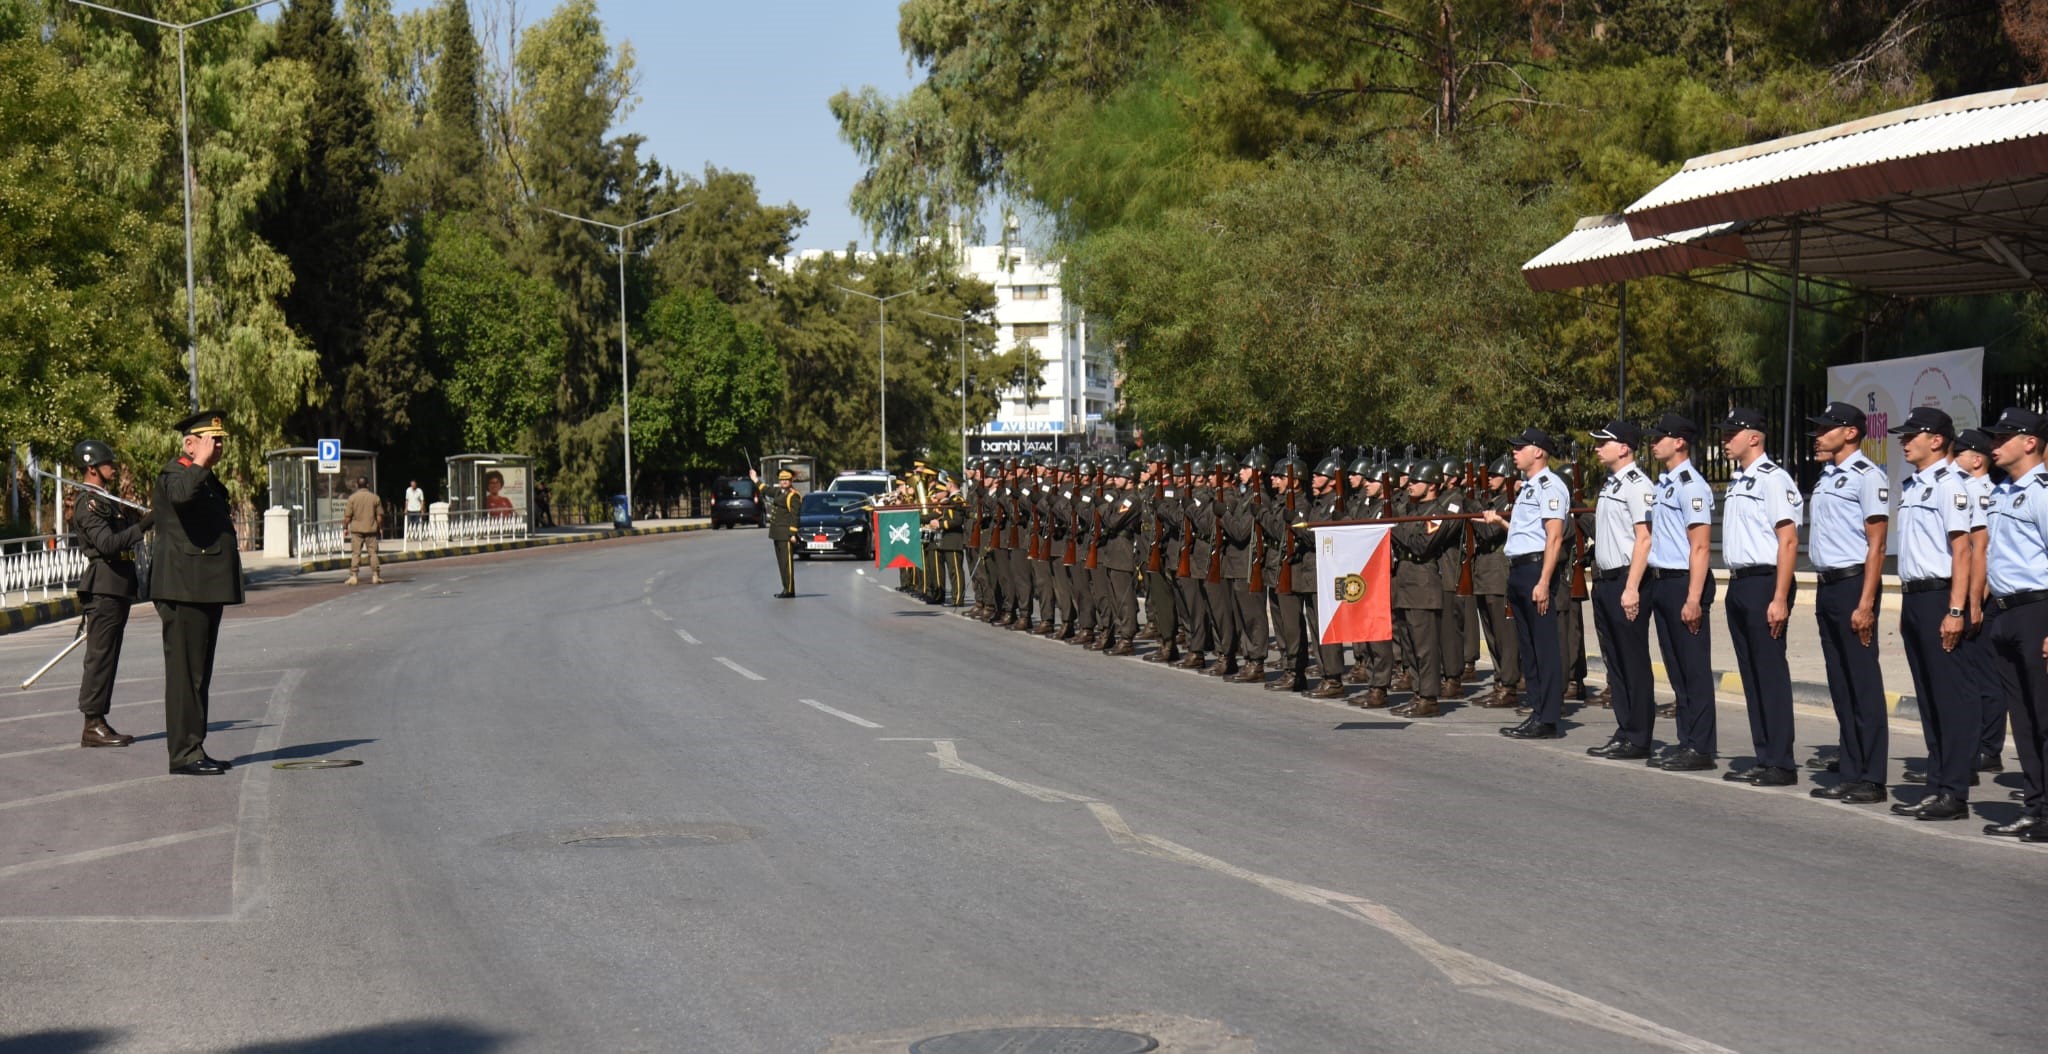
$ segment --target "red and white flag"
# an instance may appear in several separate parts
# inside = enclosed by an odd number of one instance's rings
[[[1317,598],[1321,644],[1385,641],[1393,639],[1391,588],[1392,553],[1389,535],[1392,525],[1370,524],[1312,528],[1316,540]]]

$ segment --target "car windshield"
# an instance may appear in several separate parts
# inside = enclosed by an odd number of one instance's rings
[[[888,481],[881,479],[855,479],[843,478],[834,481],[832,489],[840,491],[857,491],[863,494],[878,494],[886,492],[889,488]]]
[[[755,484],[749,480],[727,480],[720,484],[718,490],[719,499],[748,499],[753,497],[755,493]]]
[[[859,508],[866,500],[866,494],[844,491],[820,491],[806,496],[801,507],[801,513],[837,513]]]

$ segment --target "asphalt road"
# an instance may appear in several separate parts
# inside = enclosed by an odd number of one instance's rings
[[[1176,1052],[2036,1050],[2048,855],[1953,824],[1918,824],[1861,807],[1582,757],[1606,736],[1606,712],[1587,710],[1564,741],[1528,744],[1497,737],[1498,713],[1464,710],[1416,724],[995,630],[909,600],[847,562],[800,564],[798,600],[780,602],[766,540],[744,530],[396,566],[376,590],[310,575],[255,593],[225,629],[209,752],[242,762],[221,779],[164,778],[155,620],[138,611],[113,712],[117,727],[146,737],[128,750],[76,750],[75,659],[29,693],[12,688],[64,641],[68,626],[0,640],[0,1051],[904,1051],[918,1038],[987,1027],[1087,1025],[1145,1031]],[[2009,775],[1978,793],[1985,818],[2007,819]],[[359,759],[345,770],[274,769],[277,760]],[[1833,743],[1831,723],[1802,718],[1801,744]],[[1894,754],[1920,756],[1917,732],[1895,725]],[[1733,709],[1722,712],[1724,748],[1747,738]]]

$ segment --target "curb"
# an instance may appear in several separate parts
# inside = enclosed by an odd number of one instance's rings
[[[565,534],[531,537],[523,540],[448,547],[426,550],[409,550],[387,555],[380,555],[380,563],[403,563],[442,558],[634,537],[681,533],[709,529],[708,523],[679,524],[592,533]],[[299,565],[299,573],[348,569],[350,561],[347,556],[306,560]]]
[[[408,551],[380,558],[381,562],[396,563],[605,540],[615,538],[682,533],[709,529],[707,522],[578,534],[551,535],[518,541]],[[14,633],[80,615],[81,609],[74,592],[63,597],[0,610],[0,634]],[[349,559],[341,557],[306,561],[294,568],[271,568],[245,572],[245,585],[253,585],[311,572],[347,569]]]

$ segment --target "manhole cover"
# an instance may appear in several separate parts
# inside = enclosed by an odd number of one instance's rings
[[[358,759],[325,758],[282,761],[273,763],[273,769],[296,770],[334,769],[360,766],[363,762]]]
[[[1157,1049],[1158,1043],[1153,1037],[1139,1033],[1110,1029],[1067,1027],[1026,1027],[989,1029],[960,1032],[923,1039],[910,1045],[911,1054],[1139,1054]]]
[[[754,833],[751,829],[738,825],[718,823],[624,823],[620,824],[595,824],[516,833],[492,840],[489,844],[496,847],[518,849],[596,849],[667,848],[722,844],[750,839]]]

